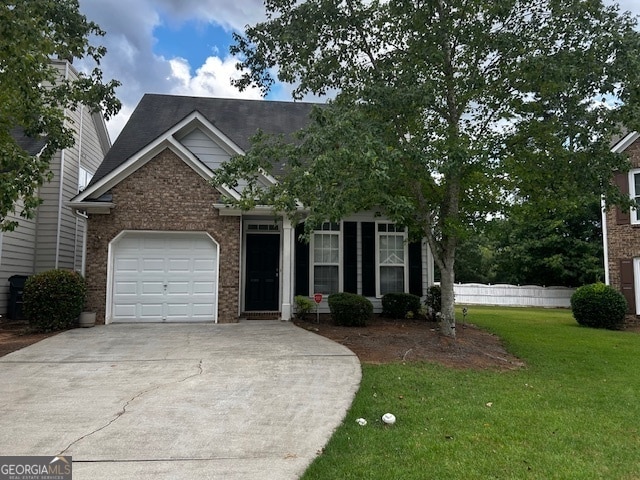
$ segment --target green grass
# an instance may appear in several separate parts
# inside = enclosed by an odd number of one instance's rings
[[[336,432],[322,455],[309,468],[302,479],[640,479],[640,334],[596,330],[579,327],[567,310],[487,308],[470,307],[467,320],[501,336],[510,351],[526,362],[526,368],[508,372],[455,370],[428,363],[410,364],[364,365],[361,387],[343,424]],[[398,422],[392,427],[383,425],[380,418],[386,411],[395,414]],[[362,428],[354,421],[361,416],[369,423]]]

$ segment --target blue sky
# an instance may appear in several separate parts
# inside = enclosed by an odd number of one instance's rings
[[[218,25],[191,20],[179,26],[167,24],[163,24],[155,28],[153,32],[156,42],[153,49],[155,54],[168,58],[178,56],[189,60],[191,65],[203,65],[209,56],[216,55],[227,52],[231,44],[229,32]]]
[[[262,0],[80,0],[80,8],[87,18],[96,22],[108,34],[99,42],[107,47],[108,52],[101,64],[106,79],[117,78],[122,84],[117,93],[123,104],[122,112],[107,123],[113,142],[144,93],[155,93],[259,99],[261,93],[254,89],[240,92],[230,85],[230,78],[239,75],[235,68],[237,60],[229,54],[233,31],[241,33],[246,25],[252,25],[265,19]],[[291,86],[277,85],[267,98],[281,100],[291,100]],[[640,0],[617,0],[622,9],[640,15]],[[603,0],[608,5],[616,0]]]

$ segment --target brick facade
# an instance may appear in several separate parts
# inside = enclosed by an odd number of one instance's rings
[[[87,309],[97,312],[97,323],[104,323],[105,319],[108,248],[110,242],[121,232],[126,230],[206,232],[219,243],[219,268],[218,321],[222,323],[238,322],[239,312],[240,270],[240,217],[221,217],[213,205],[220,202],[220,193],[169,149],[165,149],[142,167],[111,189],[114,207],[109,215],[91,214],[88,225],[86,276],[88,286]]]
[[[622,260],[631,260],[640,256],[640,225],[633,225],[628,222],[620,223],[618,219],[618,208],[611,208],[606,213],[607,235],[609,284],[617,289],[622,291],[621,264]],[[626,152],[629,156],[630,161],[632,168],[640,168],[640,139],[627,148]],[[628,314],[625,319],[626,325],[640,325],[640,318],[634,314]]]

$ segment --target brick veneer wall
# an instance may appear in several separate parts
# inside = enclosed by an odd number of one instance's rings
[[[621,290],[620,261],[624,259],[628,259],[640,257],[640,225],[623,224],[617,225],[616,208],[611,208],[606,213],[608,257],[609,281],[614,288]],[[632,168],[640,168],[640,140],[638,140],[625,150],[629,157]],[[636,325],[640,324],[640,319],[635,315],[627,315],[624,322],[629,325]]]
[[[221,217],[212,204],[220,202],[220,193],[167,148],[112,189],[114,207],[109,215],[89,215],[87,247],[86,278],[88,284],[87,309],[97,312],[97,323],[105,323],[108,244],[121,232],[127,230],[188,231],[209,233],[219,244],[218,322],[223,323],[237,322],[239,313],[240,255],[240,217]]]

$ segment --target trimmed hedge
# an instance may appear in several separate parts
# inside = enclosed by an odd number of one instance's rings
[[[613,330],[621,329],[624,324],[624,319],[627,308],[627,303],[625,297],[618,291],[610,286],[601,283],[597,283],[580,287],[575,291],[570,300],[573,315],[577,322],[581,325],[594,328],[603,328]]]
[[[32,327],[36,330],[45,332],[66,329],[72,326],[84,308],[86,291],[86,283],[83,277],[77,272],[55,269],[33,275],[26,281],[23,292],[24,300],[24,311]]]
[[[328,302],[332,317],[334,321],[337,325],[348,326],[366,326],[366,322],[370,319],[373,313],[373,305],[368,299],[360,295],[343,292],[334,294],[328,295]]]
[[[416,317],[420,312],[421,302],[419,297],[415,295],[407,293],[387,293],[382,298],[382,304],[383,310],[382,314],[389,317],[397,319],[402,319],[406,318],[410,311]]]

